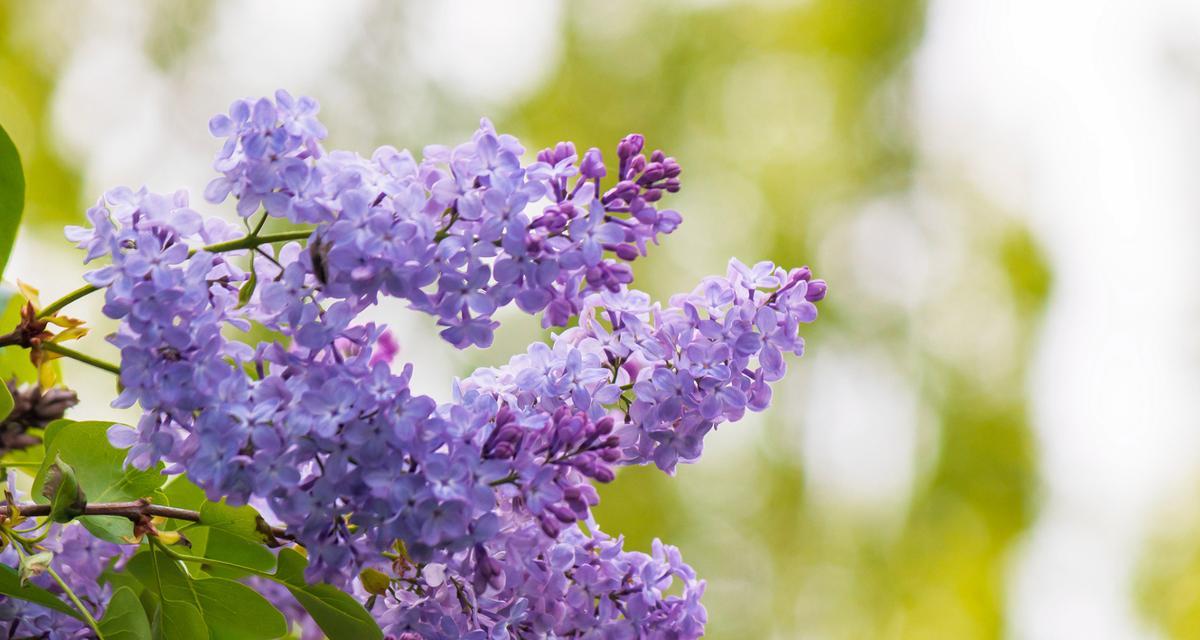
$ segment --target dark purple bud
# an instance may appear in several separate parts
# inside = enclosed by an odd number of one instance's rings
[[[607,416],[596,422],[595,427],[595,432],[601,435],[606,435],[612,432],[614,424],[614,420],[611,416]]]
[[[648,186],[665,177],[665,169],[660,163],[650,163],[639,178],[638,182],[644,186]]]
[[[482,593],[489,587],[500,590],[503,584],[503,569],[499,562],[488,555],[486,549],[481,545],[476,545],[475,550],[476,567],[473,583],[477,593]]]
[[[623,161],[641,152],[644,146],[644,137],[640,134],[629,134],[621,140],[618,146],[618,158]]]
[[[679,178],[669,178],[665,183],[665,188],[667,192],[673,193],[677,193],[680,189],[681,184]]]
[[[635,155],[630,161],[627,175],[634,176],[641,174],[645,170],[646,164],[646,160],[644,156],[640,155]]]
[[[652,188],[645,191],[642,196],[646,201],[651,202],[655,202],[661,199],[663,194],[662,189],[656,189]]]
[[[817,279],[809,283],[805,296],[806,299],[811,302],[817,302],[822,300],[825,298],[827,291],[827,286],[824,280]]]
[[[627,244],[619,244],[614,247],[614,251],[618,258],[628,261],[633,261],[639,257],[639,251],[635,246]]]
[[[496,444],[488,451],[484,451],[484,457],[494,459],[508,459],[513,457],[516,452],[515,446],[511,443],[507,442],[501,442]]]
[[[574,511],[561,505],[555,504],[547,507],[547,510],[556,518],[564,524],[570,524],[578,519]]]
[[[793,272],[792,278],[795,280],[810,281],[812,274],[811,269],[807,266],[803,266]]]
[[[602,449],[599,452],[601,459],[608,463],[614,463],[620,460],[622,456],[621,452],[615,447]]]
[[[616,478],[614,473],[608,466],[595,465],[593,472],[589,475],[598,482],[605,483],[611,482]]]
[[[562,526],[556,518],[552,517],[548,514],[541,514],[538,519],[539,524],[544,533],[549,537],[556,538],[561,530]]]
[[[666,157],[663,151],[659,150],[654,150],[651,155],[650,158],[652,162],[662,162]]]
[[[681,166],[675,158],[671,157],[667,157],[661,161],[665,169],[665,174],[667,178],[675,178],[681,174]]]

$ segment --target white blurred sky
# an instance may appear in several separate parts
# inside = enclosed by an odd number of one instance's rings
[[[1011,633],[1018,638],[1136,638],[1153,636],[1132,611],[1131,574],[1156,516],[1192,494],[1200,450],[1197,321],[1200,227],[1200,2],[1096,0],[1085,2],[946,0],[931,5],[927,33],[916,63],[917,109],[927,171],[965,170],[989,195],[1024,213],[1048,254],[1055,284],[1029,384],[1044,493],[1041,514],[1014,559],[1009,588]]]
[[[1196,333],[1200,240],[1200,3],[1193,0],[1050,2],[1031,0],[934,0],[913,72],[915,126],[925,183],[944,173],[962,174],[995,201],[1023,214],[1049,256],[1055,282],[1029,385],[1044,499],[1037,522],[1014,555],[1010,581],[1010,632],[1017,638],[1139,638],[1151,635],[1133,613],[1130,578],[1154,515],[1189,494],[1200,467],[1200,387]],[[386,41],[423,43],[421,47],[322,37],[326,33],[360,32],[362,21],[380,21],[380,2],[219,2],[215,20],[167,74],[148,59],[140,44],[149,19],[141,3],[74,4],[61,30],[60,78],[52,105],[62,150],[79,161],[88,195],[137,178],[158,191],[187,186],[199,194],[208,178],[213,144],[201,124],[235,97],[262,94],[281,86],[319,97],[327,110],[351,125],[337,143],[360,148],[378,131],[353,129],[354,116],[375,92],[395,97],[394,128],[439,140],[433,95],[447,92],[473,113],[496,115],[539,83],[558,61],[562,6],[550,0],[510,3],[410,3],[396,6],[369,34],[400,30]],[[926,412],[892,357],[833,340],[806,363],[808,428],[797,435],[815,497],[889,514],[905,505],[928,445]],[[868,206],[831,232],[826,251],[835,252],[864,294],[888,301],[896,287],[870,287],[898,269],[935,278],[946,264],[934,265],[938,231],[922,233],[886,202]],[[395,326],[420,372],[417,390],[439,396],[464,362],[452,349],[428,339],[425,325],[393,306],[378,309],[377,318]],[[48,298],[75,286],[70,270],[38,270],[52,248],[22,236],[9,273],[36,273]],[[737,451],[760,422],[718,433],[714,451]],[[1011,326],[1000,322],[970,348],[1003,349]],[[358,64],[377,74],[369,83],[349,81]],[[47,3],[44,19],[60,19],[67,5]],[[101,385],[101,377],[74,367],[70,373]],[[89,415],[104,415],[105,406],[91,402]],[[949,241],[940,250],[963,250]]]

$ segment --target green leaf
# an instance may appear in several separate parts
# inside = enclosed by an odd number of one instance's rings
[[[285,584],[296,599],[306,610],[330,640],[379,640],[383,634],[377,623],[364,606],[348,594],[328,584],[308,585],[304,579],[304,572],[308,562],[301,554],[290,548],[280,550],[278,568],[275,575],[276,580]]]
[[[140,597],[145,590],[144,585],[134,576],[130,572],[122,570],[118,571],[111,566],[103,571],[98,581],[100,584],[107,584],[111,585],[114,591],[123,588],[127,588],[131,590]]]
[[[170,476],[162,489],[170,506],[180,508],[198,511],[207,500],[205,493],[202,489],[190,481],[185,474]]]
[[[163,484],[165,477],[160,473],[161,466],[143,471],[124,465],[125,451],[114,447],[109,443],[106,433],[112,422],[78,422],[59,420],[48,426],[43,436],[46,450],[42,468],[36,476],[33,487],[33,495],[40,496],[53,460],[60,458],[73,467],[78,483],[90,501],[95,503],[134,500],[152,495]],[[132,536],[132,526],[128,519],[115,516],[84,516],[79,519],[92,534],[114,543],[121,543],[121,536]]]
[[[250,270],[250,277],[239,291],[238,302],[238,308],[245,306],[251,299],[258,282],[253,258],[252,256]]]
[[[22,214],[25,198],[25,181],[18,151],[7,133],[0,126],[0,273],[2,273],[10,255]]]
[[[155,637],[164,640],[209,640],[210,635],[189,577],[175,561],[156,549],[151,549],[133,556],[125,569],[139,579],[149,592],[156,597],[157,603],[153,616]]]
[[[237,582],[222,578],[207,578],[192,582],[212,639],[251,640],[266,640],[282,637],[288,633],[288,624],[283,614],[253,589]]]
[[[375,569],[369,568],[365,568],[360,573],[360,581],[366,591],[374,595],[384,595],[391,586],[391,579],[384,573]]]
[[[87,502],[85,494],[79,485],[73,468],[63,460],[60,456],[56,456],[53,464],[47,469],[45,481],[42,487],[42,495],[50,500],[51,508],[50,519],[55,522],[66,523],[83,514]]]
[[[67,419],[59,419],[49,423],[43,433],[43,444],[48,448],[50,445],[64,429],[76,423],[75,421]]]
[[[268,525],[256,510],[249,506],[233,507],[219,502],[205,502],[200,509],[199,525],[209,528],[206,546],[203,555],[209,558],[230,562],[261,571],[269,571],[277,565],[275,556],[265,545],[275,542]]]
[[[0,564],[0,594],[32,602],[53,610],[70,616],[79,619],[79,614],[75,609],[49,592],[35,585],[22,586],[18,573],[9,566]]]
[[[144,607],[135,592],[128,587],[122,587],[115,590],[107,606],[103,619],[99,621],[99,628],[105,640],[152,640],[150,625]]]
[[[192,579],[177,562],[157,549],[135,555],[127,569],[161,600],[159,616],[161,623],[159,627],[164,639],[197,638],[212,640],[271,640],[287,634],[287,624],[284,615],[253,589],[232,581],[220,578]],[[194,618],[192,636],[186,630],[174,628]]]

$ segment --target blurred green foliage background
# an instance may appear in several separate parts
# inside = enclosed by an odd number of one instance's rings
[[[1025,378],[1034,331],[1052,279],[1034,240],[1017,218],[954,175],[924,171],[911,120],[911,58],[922,36],[926,7],[916,0],[814,0],[798,3],[555,3],[554,52],[534,84],[500,101],[410,77],[404,56],[421,11],[365,1],[352,31],[324,34],[347,42],[324,76],[287,87],[322,100],[333,143],[367,153],[369,144],[420,145],[455,140],[484,113],[535,149],[562,139],[609,150],[630,129],[681,160],[685,188],[675,202],[686,224],[657,251],[635,265],[639,285],[661,299],[723,269],[728,256],[812,267],[832,285],[820,319],[807,335],[809,354],[796,362],[765,415],[719,430],[704,460],[669,479],[653,469],[628,469],[602,491],[599,522],[644,550],[655,536],[677,545],[707,581],[711,638],[989,638],[1005,636],[1005,577],[1013,548],[1036,514],[1035,453],[1026,418]],[[7,273],[62,290],[82,270],[58,236],[108,184],[92,185],[97,153],[84,160],[65,144],[54,109],[67,61],[89,45],[90,19],[112,10],[119,19],[132,9],[90,5],[77,16],[71,3],[0,1],[0,118],[23,153],[29,183],[25,250],[68,256],[49,273]],[[169,5],[141,3],[130,38],[166,91],[191,95],[204,104],[187,112],[217,112],[246,82],[221,94],[222,65],[205,33],[217,33],[232,5],[191,0]],[[1189,565],[1147,569],[1148,590],[1172,595],[1148,599],[1150,615],[1181,638],[1200,626],[1200,608],[1195,607],[1200,554],[1192,544]],[[502,360],[542,334],[534,321],[513,316],[490,353],[411,352],[419,367],[447,358],[455,374]],[[168,130],[182,132],[162,145],[199,143],[201,165],[216,148],[204,138],[204,120],[168,112]],[[408,343],[429,342],[433,327],[410,321],[401,332]],[[137,185],[148,176],[122,172],[130,162],[97,173]],[[152,97],[131,92],[118,98],[130,111]],[[259,92],[288,82],[264,71]],[[95,82],[122,92],[122,77]],[[204,182],[180,184],[199,194]],[[197,80],[205,64],[218,69]]]

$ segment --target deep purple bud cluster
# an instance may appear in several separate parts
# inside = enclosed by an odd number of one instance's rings
[[[622,541],[602,535],[590,515],[599,498],[593,483],[612,481],[617,465],[654,462],[665,471],[697,458],[706,432],[770,402],[770,383],[784,375],[784,352],[802,353],[799,324],[812,321],[826,286],[807,271],[732,262],[727,277],[709,279],[665,308],[627,287],[633,276],[627,264],[681,222],[678,213],[656,208],[663,195],[679,190],[679,165],[659,150],[644,156],[642,136],[629,135],[618,144],[614,186],[600,187],[609,172],[596,148],[579,157],[572,143],[560,143],[522,165],[523,148],[485,120],[470,141],[454,148],[428,147],[419,163],[408,152],[382,147],[368,160],[350,152],[323,150],[315,102],[278,93],[275,101],[240,102],[210,123],[213,133],[227,138],[206,196],[214,202],[233,194],[243,217],[258,212],[314,226],[306,241],[275,247],[227,223],[198,216],[182,192],[168,196],[126,189],[112,190],[88,212],[91,228],[70,228],[67,235],[93,259],[108,257],[111,263],[86,275],[88,282],[105,290],[105,314],[121,322],[110,341],[121,349],[121,406],[140,405],[144,413],[135,430],[115,426],[109,435],[138,467],[165,460],[168,473],[185,472],[212,497],[259,506],[309,550],[309,577],[346,586],[363,566],[388,569],[398,587],[369,601],[393,637],[490,638],[541,636],[694,638],[703,632],[702,584],[673,548],[656,544],[652,556],[623,550]],[[392,370],[397,347],[385,328],[355,321],[382,294],[437,317],[445,338],[458,347],[490,344],[496,310],[510,302],[559,326],[578,315],[580,323],[494,369],[481,369],[456,385],[452,402],[440,404],[410,391],[411,366]],[[229,337],[256,326],[276,337],[251,347]],[[683,595],[666,595],[674,580],[683,582]],[[400,548],[389,567],[380,554]]]

